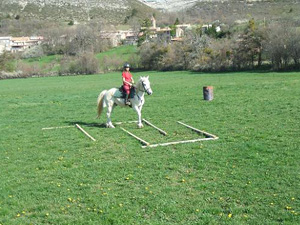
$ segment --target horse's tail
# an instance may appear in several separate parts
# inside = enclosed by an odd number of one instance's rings
[[[98,97],[97,102],[97,118],[99,118],[101,114],[103,109],[103,104],[104,106],[103,101],[105,93],[106,95],[107,90],[105,90],[101,92]]]

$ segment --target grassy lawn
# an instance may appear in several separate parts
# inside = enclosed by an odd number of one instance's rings
[[[116,71],[120,69],[124,63],[125,62],[130,62],[130,63],[139,61],[138,58],[137,50],[137,46],[129,45],[124,45],[126,46],[121,46],[113,48],[107,51],[100,53],[96,55],[96,58],[99,59],[100,66],[100,70],[103,71],[110,71],[108,70]]]
[[[132,45],[124,45],[122,46],[116,47],[104,52],[100,53],[97,54],[96,57],[101,60],[104,56],[109,57],[116,57],[120,58],[124,61],[128,60],[128,59],[131,55],[136,53],[137,51],[137,47]]]
[[[29,66],[33,66],[35,65],[42,69],[43,72],[46,73],[53,72],[57,73],[59,71],[60,67],[60,61],[63,56],[61,55],[51,55],[49,56],[45,56],[37,58],[21,59],[20,62],[24,64]]]
[[[48,56],[44,56],[39,58],[35,58],[23,59],[23,61],[28,63],[31,64],[29,63],[39,62],[41,66],[42,66],[49,63],[53,63],[58,61],[59,63],[59,60],[63,57],[60,55],[50,55]]]
[[[300,224],[300,158],[299,148],[300,106],[299,102],[300,90],[300,73],[245,73],[207,74],[184,72],[145,72],[133,74],[136,81],[139,76],[150,75],[153,92],[153,96],[146,96],[146,102],[143,109],[143,117],[169,133],[168,137],[161,136],[158,132],[147,126],[141,130],[137,129],[135,124],[125,124],[123,127],[151,143],[197,138],[198,135],[175,123],[179,120],[192,126],[219,136],[220,140],[153,148],[142,149],[140,143],[121,130],[120,125],[113,129],[106,129],[102,125],[106,121],[104,113],[98,121],[96,118],[96,99],[101,90],[121,86],[121,73],[67,77],[53,77],[5,80],[0,81],[0,225],[29,224],[208,224]],[[113,122],[136,120],[136,115],[132,110],[117,107],[112,115]],[[51,130],[41,130],[46,127],[75,125],[77,122],[98,141],[93,142],[75,128],[70,128]],[[202,86],[214,85],[214,100],[210,102],[202,100]]]

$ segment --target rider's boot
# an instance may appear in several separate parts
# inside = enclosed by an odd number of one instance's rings
[[[129,94],[126,94],[125,101],[125,105],[130,105],[129,98]]]

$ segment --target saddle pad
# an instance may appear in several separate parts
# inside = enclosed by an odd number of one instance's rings
[[[113,96],[116,98],[125,98],[125,97],[124,93],[119,90],[121,89],[118,89],[114,94]]]
[[[125,98],[126,95],[125,94],[122,87],[120,87],[114,94],[113,96],[117,98]],[[135,92],[136,94],[135,88],[131,88],[129,96],[129,98],[134,98]]]

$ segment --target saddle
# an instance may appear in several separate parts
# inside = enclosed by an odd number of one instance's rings
[[[123,84],[122,86],[118,88],[119,92],[117,95],[117,93],[113,96],[120,98],[124,98],[126,97],[126,93],[123,87]],[[135,93],[136,93],[135,87],[131,87],[130,91],[129,98],[134,98]]]

